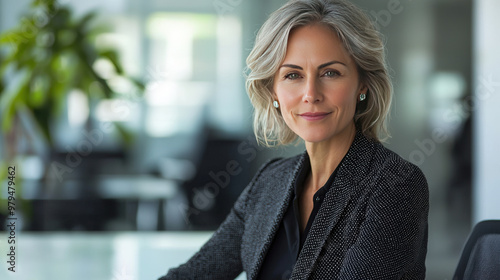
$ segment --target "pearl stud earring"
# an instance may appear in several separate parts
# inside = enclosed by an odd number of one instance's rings
[[[278,101],[274,100],[276,101],[273,101],[273,105],[275,108],[279,108],[279,104]]]

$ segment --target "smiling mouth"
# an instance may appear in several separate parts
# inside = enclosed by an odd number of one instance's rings
[[[316,121],[321,120],[328,116],[332,112],[309,112],[301,114],[298,115],[308,121]]]

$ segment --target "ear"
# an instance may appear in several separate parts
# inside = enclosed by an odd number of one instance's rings
[[[360,84],[358,91],[356,94],[356,103],[359,103],[361,101],[360,98],[361,95],[365,95],[366,97],[366,94],[368,90],[368,89],[364,84]]]
[[[362,93],[366,94],[368,89],[364,84],[360,84],[360,88],[359,92],[360,94]]]
[[[278,98],[278,97],[274,88],[274,86],[272,86],[271,89],[271,96],[273,101],[275,100],[279,101]]]

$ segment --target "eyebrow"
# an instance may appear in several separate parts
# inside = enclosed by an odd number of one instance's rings
[[[320,65],[316,68],[319,70],[322,68],[326,67],[333,64],[341,64],[345,66],[348,66],[344,63],[339,61],[333,60],[335,61],[331,61]],[[279,67],[286,67],[302,70],[304,69],[300,66],[292,64],[284,64]]]

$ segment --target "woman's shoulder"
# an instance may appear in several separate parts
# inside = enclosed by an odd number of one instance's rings
[[[405,159],[395,152],[379,143],[376,146],[371,166],[372,166],[371,170],[372,172],[371,177],[377,178],[377,186],[393,187],[400,191],[406,189],[405,191],[410,191],[409,188],[413,191],[420,191],[427,192],[428,187],[426,178],[420,167]]]
[[[367,137],[360,131],[357,131],[355,139],[351,147],[352,153],[350,156],[351,161],[349,165],[352,168],[361,168],[366,169],[362,173],[373,179],[375,177],[392,177],[389,175],[399,174],[399,177],[404,177],[407,175],[416,174],[420,177],[426,178],[419,167],[405,159],[395,152],[378,141]],[[355,163],[351,162],[353,161],[358,161]]]
[[[376,202],[377,207],[383,205],[392,205],[397,209],[402,211],[418,213],[427,213],[429,205],[429,190],[427,180],[420,167],[403,158],[395,152],[379,143],[373,157],[371,172],[366,179],[367,185],[370,185],[372,201]]]
[[[264,164],[262,164],[252,180],[251,185],[253,185],[253,194],[259,193],[260,195],[264,195],[272,193],[283,193],[287,191],[289,185],[302,165],[306,157],[305,158],[305,152],[298,155],[285,158],[280,157],[268,159]]]
[[[412,172],[423,173],[420,168],[420,167],[409,161],[405,159],[400,155],[389,148],[384,146],[380,143],[378,143],[375,150],[373,163],[374,167],[377,167],[381,169],[400,171]]]
[[[282,196],[286,194],[289,184],[293,178],[296,167],[301,159],[301,155],[285,158],[271,158],[261,165],[258,171],[257,171],[247,189],[248,195],[248,204],[250,208],[262,206],[271,205],[274,203],[278,203]],[[272,200],[273,202],[269,204]]]

